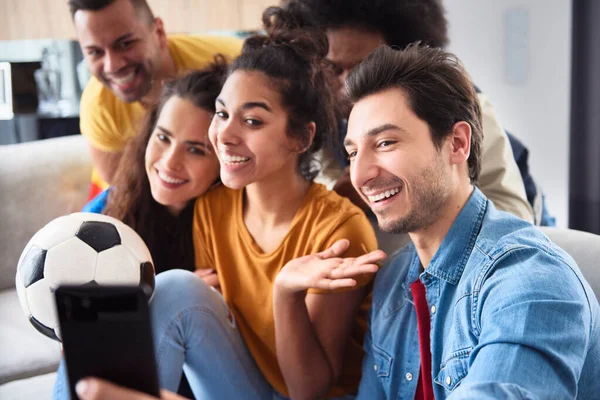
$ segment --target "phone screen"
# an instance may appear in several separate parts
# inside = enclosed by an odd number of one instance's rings
[[[92,376],[104,379],[123,386],[159,397],[159,391],[155,358],[151,332],[147,297],[141,287],[133,286],[128,287],[122,286],[60,286],[55,293],[57,308],[71,395],[71,399],[77,399],[74,388],[79,379]]]

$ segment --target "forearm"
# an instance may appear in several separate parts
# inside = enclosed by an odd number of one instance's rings
[[[472,384],[468,383],[462,384],[448,396],[449,400],[459,399],[463,400],[467,400],[471,399],[475,400],[492,400],[501,398],[504,399],[516,398],[524,400],[533,400],[541,398],[523,387],[512,383],[488,382],[483,383],[476,383]]]
[[[324,395],[328,390],[334,379],[334,371],[326,356],[311,322],[305,300],[306,292],[286,293],[275,285],[273,301],[277,358],[291,398],[296,399],[306,399]]]

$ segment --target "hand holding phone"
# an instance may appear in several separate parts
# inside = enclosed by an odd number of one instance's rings
[[[140,392],[125,388],[97,378],[86,378],[78,383],[76,386],[77,392],[81,400],[101,400],[105,399],[118,400],[155,400],[158,398]],[[186,400],[185,398],[171,392],[162,389],[161,394],[161,399],[166,400]]]

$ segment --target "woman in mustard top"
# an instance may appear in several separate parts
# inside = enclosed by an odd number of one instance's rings
[[[216,101],[216,112],[209,130],[209,137],[219,159],[222,185],[196,201],[193,233],[197,275],[184,271],[169,271],[158,276],[152,308],[160,383],[163,388],[175,391],[183,368],[197,398],[249,399],[339,397],[355,393],[360,379],[365,312],[368,307],[367,286],[384,254],[378,250],[374,233],[365,215],[347,200],[311,181],[316,171],[312,156],[331,138],[336,128],[334,96],[323,58],[327,51],[327,40],[322,32],[295,29],[294,22],[282,9],[273,7],[266,10],[263,18],[267,35],[255,35],[246,40],[241,56],[230,65],[229,74]],[[221,294],[199,279],[198,275],[220,290]]]

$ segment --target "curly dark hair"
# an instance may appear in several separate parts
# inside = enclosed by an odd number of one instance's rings
[[[266,75],[281,96],[282,104],[288,115],[287,134],[305,144],[307,150],[299,156],[299,171],[306,179],[314,179],[320,167],[314,162],[313,154],[320,149],[333,143],[338,121],[342,113],[335,101],[335,91],[339,84],[329,69],[325,68],[325,57],[327,53],[327,38],[324,31],[314,26],[306,26],[291,10],[278,7],[269,7],[264,12],[262,18],[266,34],[256,34],[246,39],[240,56],[231,63],[230,74],[237,70],[258,71]],[[317,125],[314,137],[310,143],[310,134],[306,127],[311,121]]]
[[[148,113],[140,132],[127,144],[115,175],[113,187],[109,194],[107,205],[103,213],[121,220],[137,232],[145,242],[153,258],[156,273],[175,268],[195,270],[192,229],[194,201],[191,201],[178,217],[171,215],[166,207],[156,202],[152,196],[149,182],[145,167],[145,152],[161,111],[167,101],[174,96],[191,101],[197,107],[214,113],[216,99],[221,90],[222,82],[227,70],[227,62],[223,56],[217,55],[212,63],[201,70],[192,71],[181,77],[166,83],[156,107]]]
[[[325,30],[348,26],[352,26],[370,31],[380,32],[388,45],[404,49],[408,44],[419,41],[433,47],[444,48],[449,42],[447,32],[447,21],[445,17],[445,10],[440,0],[284,0],[284,7],[288,7],[294,3],[301,4],[305,10],[299,16],[306,25],[315,25]]]

